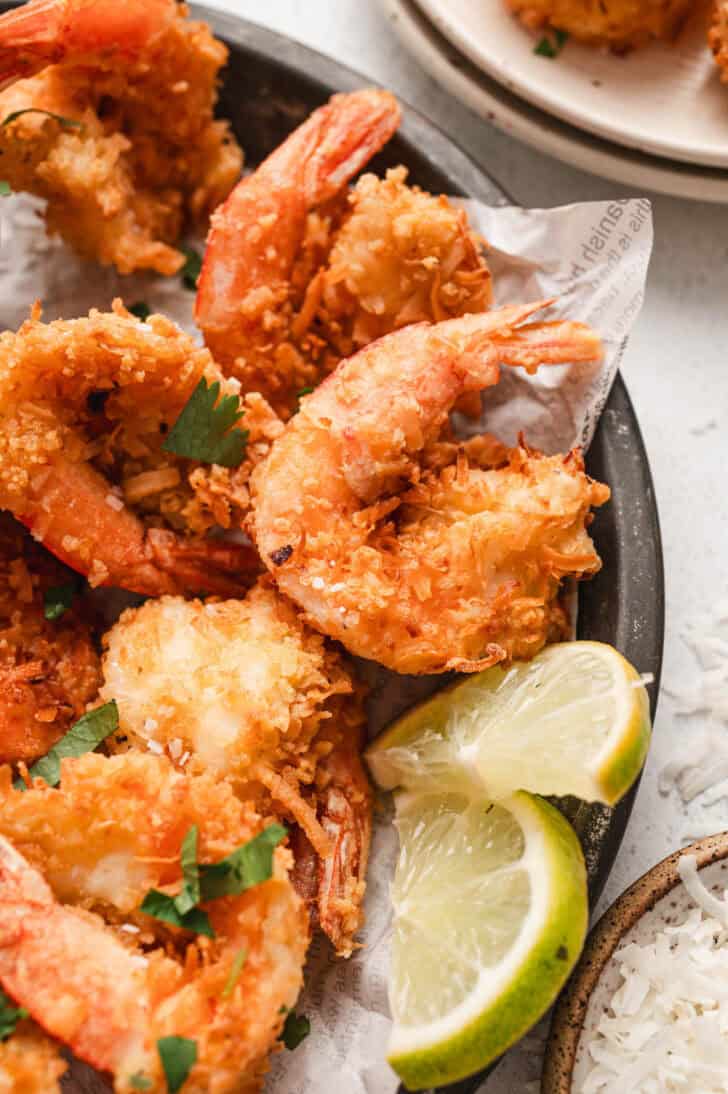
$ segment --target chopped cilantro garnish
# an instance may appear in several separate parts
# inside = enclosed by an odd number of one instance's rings
[[[113,700],[84,715],[48,752],[29,769],[29,776],[42,778],[51,786],[57,786],[60,781],[61,759],[68,757],[76,757],[92,751],[118,728],[119,720],[117,702]],[[25,782],[19,778],[14,781],[15,789],[26,790]]]
[[[300,404],[303,397],[310,394],[315,390],[314,387],[309,386],[303,388],[296,393],[297,406],[296,407],[296,413],[300,408]]]
[[[236,955],[232,963],[231,968],[222,992],[222,999],[228,998],[232,993],[236,985],[246,961],[247,957],[247,949],[241,948]]]
[[[292,1010],[286,1017],[280,1037],[288,1051],[294,1051],[306,1037],[310,1034],[311,1024],[307,1016],[303,1015],[297,1015]]]
[[[145,302],[140,301],[131,305],[128,309],[130,313],[143,322],[145,322],[151,314],[151,310]]]
[[[277,824],[271,824],[255,837],[218,863],[200,866],[200,881],[202,900],[206,901],[229,895],[238,895],[250,888],[269,879],[272,875],[273,867],[273,853],[276,847],[287,835],[287,828]]]
[[[150,890],[143,899],[139,910],[157,919],[214,939],[215,935],[206,912],[196,905],[228,895],[237,895],[272,876],[273,851],[286,835],[288,830],[279,825],[273,824],[218,863],[207,865],[197,863],[197,827],[192,825],[184,838],[180,854],[184,885],[177,896],[171,896],[155,889]]]
[[[9,196],[12,192],[11,185],[5,180],[0,180],[0,196]]]
[[[33,113],[44,115],[58,122],[63,129],[83,129],[85,125],[81,121],[69,118],[53,112],[44,109],[30,107],[13,112],[6,116],[0,124],[0,129],[8,126],[22,116]]]
[[[234,428],[243,416],[238,395],[223,396],[216,407],[220,391],[220,384],[217,380],[208,386],[206,378],[202,377],[171,430],[162,447],[165,451],[205,463],[216,464],[226,467],[237,467],[243,461],[249,431]]]
[[[169,1094],[176,1094],[180,1089],[186,1080],[192,1067],[197,1059],[197,1045],[195,1041],[187,1038],[175,1036],[168,1036],[159,1039],[156,1044],[161,1063],[164,1071]]]
[[[0,988],[0,1041],[4,1041],[13,1034],[19,1021],[28,1017],[28,1012],[26,1008],[20,1007],[16,1007],[12,1000]]]
[[[544,35],[534,48],[534,54],[552,59],[558,56],[569,38],[568,32],[555,28],[551,35]]]
[[[46,590],[44,596],[44,616],[47,621],[54,621],[59,620],[71,606],[76,592],[76,586],[73,582],[65,585],[51,587]]]
[[[152,1089],[152,1081],[141,1072],[137,1072],[129,1078],[129,1085],[132,1089],[140,1091],[146,1091]]]
[[[183,247],[182,250],[186,257],[186,261],[180,272],[184,287],[191,291],[196,291],[198,282],[202,267],[203,260],[201,255],[195,248],[189,247]]]

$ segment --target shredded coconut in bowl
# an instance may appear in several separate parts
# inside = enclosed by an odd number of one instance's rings
[[[700,879],[695,858],[685,855],[678,864],[683,884],[696,905],[681,924],[663,927],[648,944],[628,943],[615,953],[622,982],[601,1018],[588,1050],[593,1064],[575,1094],[723,1094],[728,1091],[728,899],[711,894]]]

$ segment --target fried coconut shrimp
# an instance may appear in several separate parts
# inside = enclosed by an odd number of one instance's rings
[[[709,32],[709,44],[722,73],[721,79],[728,84],[728,0],[716,0],[713,7]]]
[[[48,752],[51,747],[85,711],[88,703],[96,696],[101,679],[100,660],[93,643],[91,629],[75,603],[59,619],[51,622],[44,617],[44,592],[67,584],[72,576],[38,545],[6,514],[0,514],[0,762],[14,764],[23,761],[29,764]]]
[[[549,26],[565,31],[577,39],[595,45],[605,45],[620,50],[641,46],[653,39],[671,40],[675,37],[693,6],[691,0],[505,0],[508,5],[526,27],[536,30]]]
[[[270,437],[283,428],[260,397],[250,396],[243,407],[251,434],[247,458],[238,470],[204,466],[162,451],[163,441],[201,379],[221,382],[223,392],[234,395],[239,389],[236,381],[225,381],[208,353],[167,318],[153,315],[145,324],[131,317],[117,302],[113,315],[92,311],[87,318],[43,324],[36,313],[17,332],[0,334],[0,505],[14,513],[52,553],[88,578],[92,585],[114,585],[147,595],[206,591],[234,596],[250,583],[246,576],[258,569],[258,559],[251,547],[185,534],[231,520],[231,506],[247,503],[247,478],[258,449],[267,451]]]
[[[239,802],[227,785],[209,776],[188,777],[174,771],[165,758],[133,752],[110,758],[94,754],[62,762],[60,787],[53,789],[38,779],[25,793],[12,789],[9,770],[4,768],[0,790],[0,981],[5,991],[45,1030],[89,1064],[112,1075],[118,1094],[140,1089],[140,1076],[150,1092],[167,1091],[157,1044],[162,1037],[184,1038],[194,1043],[195,1060],[184,1086],[185,1094],[250,1094],[259,1090],[268,1055],[299,992],[308,937],[306,913],[289,880],[290,852],[280,847],[274,852],[271,876],[240,893],[207,900],[199,907],[207,915],[214,937],[205,937],[142,912],[139,907],[150,890],[176,895],[182,883],[180,847],[194,825],[197,829],[196,862],[216,864],[258,836],[265,825],[249,804]]]
[[[399,122],[399,107],[391,94],[369,90],[336,96],[301,125],[253,174],[243,179],[213,218],[197,297],[197,320],[215,357],[225,371],[240,378],[245,390],[260,390],[286,418],[296,407],[296,393],[315,384],[343,358],[374,339],[409,323],[444,319],[488,308],[491,298],[490,274],[465,214],[447,201],[406,185],[405,168],[390,170],[384,180],[368,174],[348,193],[345,185],[391,137]]]
[[[228,776],[241,797],[257,799],[259,809],[296,823],[305,835],[299,870],[316,917],[339,951],[348,954],[360,922],[371,827],[371,796],[359,755],[363,725],[362,699],[339,653],[302,623],[292,605],[279,595],[268,580],[262,580],[244,599],[205,603],[165,597],[126,611],[105,638],[103,697],[116,698],[120,711],[119,747],[164,750],[187,772],[209,771],[217,777]]]
[[[185,257],[174,246],[184,228],[205,222],[211,211],[226,197],[240,175],[242,156],[226,122],[213,120],[219,72],[228,53],[205,24],[189,20],[187,6],[168,0],[35,0],[0,17],[0,102],[0,157],[2,176],[14,190],[26,190],[47,200],[46,223],[50,234],[59,234],[82,256],[116,266],[122,274],[145,268],[169,275],[180,269]]]
[[[402,673],[433,673],[451,669],[474,671],[513,657],[529,657],[564,628],[558,597],[561,578],[596,572],[601,564],[586,530],[591,506],[603,504],[610,491],[586,477],[579,452],[550,458],[520,447],[494,466],[473,466],[465,446],[448,466],[427,470],[428,449],[439,440],[454,402],[463,395],[496,384],[501,364],[535,370],[539,365],[596,360],[602,354],[598,337],[586,327],[572,322],[520,324],[544,305],[534,303],[432,325],[420,324],[387,336],[347,360],[308,398],[253,474],[253,514],[251,529],[260,552],[281,590],[303,608],[305,621],[342,642],[351,651]]]
[[[29,1021],[21,1023],[11,1037],[0,1044],[0,1094],[60,1094],[61,1089],[58,1080],[67,1068],[67,1063],[61,1058],[59,1047],[39,1030],[35,1024]]]

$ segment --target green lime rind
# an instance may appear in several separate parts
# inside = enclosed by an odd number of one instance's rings
[[[635,687],[635,708],[632,714],[628,730],[624,733],[617,748],[611,750],[593,777],[599,789],[599,800],[610,806],[615,805],[628,791],[639,776],[646,760],[650,745],[652,732],[649,699],[644,686]],[[630,679],[636,682],[640,680],[639,673],[625,660]]]
[[[454,1035],[428,1046],[408,1051],[396,1051],[396,1030],[387,1060],[408,1089],[414,1091],[455,1082],[484,1069],[524,1035],[547,1011],[564,985],[581,952],[588,926],[588,906],[586,870],[582,851],[573,829],[555,808],[538,796],[520,792],[511,799],[517,817],[522,810],[530,814],[531,822],[543,832],[544,872],[551,882],[546,914],[537,936],[508,982],[475,1018]]]

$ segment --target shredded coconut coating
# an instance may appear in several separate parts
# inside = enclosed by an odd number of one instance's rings
[[[60,1047],[42,1033],[32,1022],[26,1021],[19,1025],[9,1039],[0,1044],[0,1094],[60,1094],[61,1088],[58,1081],[67,1069],[67,1062],[60,1057]]]
[[[564,31],[575,38],[593,45],[609,46],[615,49],[627,49],[641,46],[654,39],[672,40],[693,7],[691,0],[506,0],[507,5],[528,29],[537,30],[550,26]]]
[[[712,11],[708,38],[710,47],[715,57],[716,62],[721,70],[721,77],[724,82],[728,82],[728,2],[724,0],[715,0]]]
[[[227,195],[239,176],[243,158],[227,123],[213,119],[219,75],[229,52],[204,23],[190,21],[186,5],[178,5],[174,18],[140,49],[101,50],[76,56],[72,50],[63,62],[12,85],[0,94],[0,120],[17,111],[35,107],[82,122],[82,128],[65,128],[58,121],[38,114],[27,114],[0,130],[1,173],[14,190],[33,193],[47,200],[46,222],[49,233],[60,235],[81,255],[107,265],[114,264],[122,275],[146,268],[170,276],[184,264],[184,256],[174,247],[184,229],[203,222]]]

